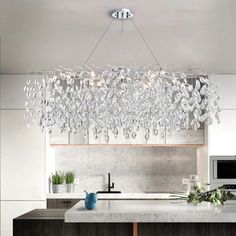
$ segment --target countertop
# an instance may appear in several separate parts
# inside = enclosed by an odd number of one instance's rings
[[[200,222],[236,222],[236,201],[228,201],[224,206],[216,207],[209,203],[204,202],[196,206],[191,205],[182,200],[111,200],[98,200],[96,209],[90,210],[85,209],[84,205],[84,201],[81,201],[65,213],[65,222],[71,223],[82,222],[163,222]]]
[[[56,220],[54,219],[64,220],[65,212],[68,210],[66,209],[35,209],[16,218],[14,219],[21,220],[26,220],[28,219],[33,220],[37,219],[38,220]]]
[[[103,200],[109,199],[132,200],[144,200],[148,199],[152,200],[171,199],[177,199],[170,193],[123,193],[119,194],[98,194],[98,199]],[[47,199],[77,199],[82,200],[85,198],[85,194],[84,192],[80,193],[82,192],[78,193],[63,193],[51,194],[47,194]],[[184,193],[178,193],[182,195]]]

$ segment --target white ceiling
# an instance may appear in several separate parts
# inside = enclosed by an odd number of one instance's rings
[[[35,1],[29,0],[0,0],[0,25],[1,47],[1,73],[22,73],[54,68],[58,65],[73,66],[83,63],[110,20],[109,12],[114,8],[127,7],[132,9],[135,14],[135,20],[162,65],[166,65],[173,70],[193,68],[198,68],[209,73],[236,73],[236,0],[230,0],[118,0],[39,0]],[[90,62],[100,65],[105,64],[116,64],[120,62],[121,42],[121,23],[116,21],[98,48]],[[139,37],[131,22],[125,22],[124,46],[125,50],[125,62],[129,65],[142,65],[154,62],[152,58]]]

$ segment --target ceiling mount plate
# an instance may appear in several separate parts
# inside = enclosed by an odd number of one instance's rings
[[[112,16],[113,18],[123,20],[130,19],[132,18],[134,14],[128,9],[124,9],[126,8],[122,9],[119,9],[112,12]]]

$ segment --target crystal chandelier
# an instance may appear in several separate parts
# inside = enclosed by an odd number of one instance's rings
[[[150,135],[159,135],[161,130],[166,130],[169,134],[173,130],[192,129],[196,130],[201,127],[201,123],[212,124],[214,116],[219,121],[219,96],[217,92],[217,85],[209,80],[206,75],[201,75],[196,79],[190,81],[185,73],[175,73],[166,71],[161,68],[157,60],[138,27],[132,18],[133,14],[127,9],[122,9],[112,13],[113,18],[96,44],[84,65],[77,70],[61,67],[54,71],[46,74],[42,81],[37,80],[33,82],[28,80],[24,89],[26,96],[26,112],[25,117],[28,125],[33,122],[39,125],[43,131],[46,129],[51,134],[55,128],[63,132],[70,132],[75,133],[83,131],[85,137],[91,130],[95,139],[104,134],[104,139],[108,142],[111,135],[116,138],[120,132],[128,139],[131,138],[135,139],[139,131],[144,134],[146,141],[150,138]],[[123,20],[130,19],[153,57],[157,65],[150,69],[144,68],[129,68],[122,65],[109,68],[99,68],[95,66],[86,66],[89,60],[97,47],[112,24],[114,19],[119,19],[122,23],[122,33],[123,31]]]

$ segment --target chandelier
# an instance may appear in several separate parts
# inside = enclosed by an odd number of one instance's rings
[[[94,138],[96,139],[103,134],[107,143],[111,135],[116,138],[120,132],[128,139],[131,138],[135,139],[138,133],[143,132],[146,142],[150,137],[150,135],[160,135],[160,131],[165,129],[169,134],[173,130],[193,129],[195,130],[199,129],[202,123],[212,124],[214,117],[219,121],[219,96],[217,92],[218,86],[208,79],[206,75],[200,75],[195,79],[189,79],[185,73],[177,73],[166,71],[161,67],[143,35],[132,18],[133,14],[127,9],[121,9],[112,13],[112,19],[99,39],[83,66],[74,69],[61,67],[52,72],[47,73],[41,81],[37,80],[33,82],[28,80],[24,89],[26,96],[26,112],[25,117],[28,127],[32,122],[37,124],[41,127],[42,131],[46,129],[48,133],[52,133],[56,128],[63,132],[70,132],[75,133],[83,131],[84,136],[88,135],[89,130],[92,131]],[[156,63],[152,68],[144,67],[137,67],[129,68],[123,65],[100,68],[93,65],[88,66],[88,62],[99,44],[113,23],[114,19],[121,19],[123,35],[123,23],[125,19],[130,19]]]

